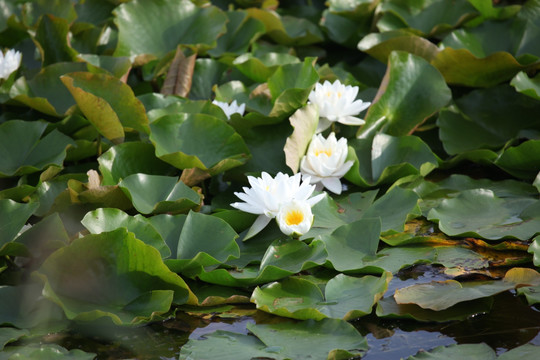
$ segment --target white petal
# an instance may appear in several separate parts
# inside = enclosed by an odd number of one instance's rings
[[[342,191],[342,188],[340,180],[336,177],[327,177],[329,178],[324,178],[322,179],[322,183],[325,187],[325,188],[334,193],[339,195]]]
[[[338,122],[347,125],[352,125],[354,126],[359,125],[363,125],[365,122],[365,120],[351,116],[343,116],[338,119]]]
[[[316,132],[318,133],[322,132],[328,128],[332,123],[333,122],[324,117],[320,117],[319,119],[318,126]]]
[[[245,241],[259,233],[262,230],[266,227],[271,220],[272,219],[264,215],[260,215],[251,226],[246,235],[243,239],[243,241]]]

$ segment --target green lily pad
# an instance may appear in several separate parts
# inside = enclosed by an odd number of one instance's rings
[[[143,214],[174,213],[179,213],[186,212],[200,205],[201,200],[201,196],[196,192],[174,177],[156,175],[136,174],[128,176],[119,183],[119,186],[130,199],[137,210]]]
[[[18,232],[22,229],[26,222],[37,208],[39,204],[34,202],[28,204],[18,203],[8,199],[0,199],[0,249],[5,246],[17,236]]]
[[[39,73],[27,81],[24,77],[20,77],[11,88],[8,95],[15,100],[31,108],[48,115],[60,117],[68,111],[75,103],[69,92],[60,79],[60,76],[77,71],[86,71],[87,67],[85,63],[80,62],[68,63],[64,62],[50,65],[41,69]]]
[[[290,16],[281,16],[274,12],[264,10],[255,8],[249,8],[247,11],[250,16],[262,22],[266,28],[266,35],[268,36],[278,43],[291,46],[307,45],[320,42],[324,39],[324,37],[321,31],[317,26],[306,19]]]
[[[493,360],[497,359],[497,355],[493,349],[484,343],[478,344],[459,344],[451,345],[446,347],[440,346],[428,352],[421,352],[414,356],[410,356],[407,360],[419,360],[424,359],[457,360],[467,358],[465,359],[478,360]]]
[[[351,324],[345,321],[336,319],[324,319],[320,321],[309,320],[297,323],[284,323],[257,325],[248,323],[247,328],[264,343],[268,346],[276,350],[282,348],[287,358],[296,359],[329,359],[343,360],[362,355],[367,349],[367,345],[366,341]]]
[[[49,166],[62,167],[68,145],[74,143],[71,139],[58,131],[54,130],[42,137],[47,127],[46,123],[37,121],[29,122],[18,120],[13,120],[0,124],[0,141],[5,152],[11,155],[0,158],[0,176],[18,176],[36,172],[44,169]]]
[[[527,285],[536,285],[540,283],[540,274],[531,269],[521,268],[511,268],[502,280],[459,282],[454,280],[440,281],[434,281],[430,283],[422,284],[417,284],[404,288],[396,290],[394,297],[398,304],[415,304],[425,309],[429,309],[437,311],[447,309],[458,303],[491,296],[508,290]]]
[[[402,177],[417,174],[424,176],[438,166],[438,160],[436,156],[429,147],[419,138],[415,136],[404,136],[396,137],[380,133],[375,135],[373,139],[355,139],[349,142],[350,150],[348,159],[354,160],[353,168],[345,175],[346,179],[360,186],[365,186],[386,183],[391,183]]]
[[[447,104],[451,98],[450,90],[439,71],[422,58],[405,52],[396,51],[391,53],[386,74],[375,100],[369,109],[365,119],[366,123],[359,131],[360,137],[368,137],[380,129],[387,134],[394,136],[408,135],[426,119]],[[428,97],[424,96],[427,92],[433,95]]]
[[[99,170],[103,177],[102,185],[116,185],[120,181],[130,175],[139,173],[151,175],[164,175],[172,172],[173,168],[166,163],[158,159],[155,155],[155,148],[150,144],[139,142],[127,142],[112,147],[104,153],[97,159],[99,164]]]
[[[216,46],[216,39],[226,31],[227,17],[224,12],[213,6],[198,7],[188,0],[170,0],[146,1],[136,0],[118,6],[113,12],[115,19],[115,23],[118,28],[118,43],[114,56],[130,56],[148,54],[160,57],[173,50],[180,44],[187,45],[202,49],[208,49]],[[193,31],[193,29],[204,29],[204,31]]]
[[[34,39],[37,44],[42,57],[42,62],[44,66],[59,62],[67,62],[74,61],[78,53],[70,45],[68,41],[68,36],[70,24],[66,19],[60,18],[48,14],[41,17],[38,23]]]
[[[524,240],[529,239],[539,231],[540,217],[540,201],[529,198],[499,198],[490,190],[482,189],[464,191],[454,198],[445,199],[428,213],[428,220],[439,221],[439,228],[446,234],[452,236],[478,236],[490,240],[495,240],[507,237],[512,237]]]
[[[263,325],[247,324],[248,329],[256,336],[239,334],[221,330],[207,335],[201,340],[190,340],[182,347],[179,359],[184,360],[199,358],[219,358],[225,360],[238,360],[238,354],[251,358],[269,358],[277,360],[294,359],[317,359],[325,360],[329,358],[343,360],[363,354],[367,349],[367,344],[365,340],[352,325],[344,321],[328,319],[319,322],[309,321],[298,323],[287,323]]]
[[[231,55],[240,55],[246,52],[251,44],[266,31],[264,24],[260,21],[252,17],[251,18],[246,11],[238,10],[225,12],[228,18],[226,34],[218,38],[216,47],[207,51],[211,56],[216,57]]]
[[[7,344],[13,342],[14,342],[25,336],[29,335],[29,331],[25,329],[19,329],[6,327],[2,327],[1,329],[0,327],[0,351],[2,351]]]
[[[277,315],[304,320],[309,319],[320,320],[326,317],[347,320],[351,320],[371,313],[373,305],[379,300],[387,289],[388,283],[393,276],[389,273],[385,273],[382,277],[366,276],[359,278],[352,277],[341,274],[336,276],[327,283],[323,294],[318,285],[303,279],[288,278],[280,282],[272,283],[262,288],[258,287],[253,291],[252,300],[256,305],[258,309]]]
[[[240,255],[240,250],[235,240],[239,236],[225,221],[216,217],[194,212],[190,212],[184,222],[178,242],[176,255],[171,259],[166,261],[166,265],[174,272],[181,272],[189,276],[196,274],[201,271],[205,267],[222,264],[232,258],[238,258]]]
[[[256,82],[265,83],[279,66],[288,64],[299,63],[300,61],[298,58],[292,55],[284,53],[268,53],[256,56],[251,53],[246,53],[237,57],[233,62],[233,66],[246,76]]]
[[[385,297],[377,302],[376,315],[381,318],[398,319],[411,319],[422,322],[435,322],[462,321],[475,315],[486,313],[490,311],[493,303],[493,299],[489,297],[475,300],[462,302],[454,305],[446,309],[437,311],[428,309],[424,309],[417,305],[413,304],[397,304],[393,297]]]
[[[8,347],[0,354],[0,360],[20,359],[27,358],[25,359],[46,360],[66,359],[79,360],[90,360],[95,359],[96,354],[82,351],[78,349],[68,350],[56,344],[42,344],[38,345],[32,345]]]
[[[168,258],[172,253],[161,236],[154,228],[145,217],[140,215],[130,216],[124,212],[118,209],[108,208],[101,208],[88,213],[80,222],[93,234],[98,234],[115,230],[122,227],[133,233],[136,238],[157,249],[160,253],[162,258]]]
[[[538,166],[540,159],[540,140],[530,140],[524,142],[518,146],[507,148],[495,162],[495,164],[507,172],[519,178],[531,181],[536,178]]]
[[[74,319],[90,321],[103,317],[108,317],[116,324],[140,323],[149,321],[153,315],[167,312],[172,304],[196,304],[197,300],[180,276],[171,272],[162,261],[159,252],[151,246],[145,244],[123,228],[114,231],[97,235],[90,235],[77,239],[67,246],[58,250],[47,259],[39,270],[38,274],[45,284],[43,294],[62,307],[68,319]],[[79,283],[83,286],[74,286]]]
[[[500,360],[514,360],[518,359],[531,360],[535,359],[537,353],[538,355],[539,346],[532,344],[525,344],[512,349],[502,354],[497,358]]]
[[[381,32],[402,28],[409,28],[423,36],[430,37],[439,33],[447,31],[462,24],[466,21],[477,16],[476,9],[469,2],[464,0],[456,1],[451,4],[443,0],[433,0],[421,2],[411,2],[400,0],[391,0],[383,3],[379,10],[383,13],[382,18],[377,22],[377,26]]]
[[[96,74],[80,72],[62,76],[61,80],[71,93],[79,107],[86,117],[96,128],[101,134],[110,140],[122,142],[124,137],[124,128],[136,130],[143,133],[149,133],[148,120],[146,116],[146,112],[142,104],[135,96],[131,88],[127,85],[116,78],[105,74]]]
[[[530,79],[525,72],[520,72],[513,78],[510,84],[519,92],[535,99],[540,100],[540,76],[536,76]]]
[[[245,163],[249,158],[249,151],[240,135],[229,125],[223,121],[211,116],[200,114],[184,114],[174,116],[164,116],[152,123],[150,139],[156,147],[156,155],[161,159],[180,169],[198,168],[214,175]]]

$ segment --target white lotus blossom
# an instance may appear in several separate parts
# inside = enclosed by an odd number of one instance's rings
[[[251,237],[262,230],[270,221],[278,215],[282,206],[294,200],[301,202],[306,202],[309,206],[313,206],[325,196],[325,193],[311,197],[315,189],[315,185],[310,185],[308,177],[301,182],[301,173],[291,176],[279,172],[274,179],[267,172],[262,172],[261,177],[257,178],[248,175],[248,178],[251,188],[243,187],[244,192],[235,192],[236,196],[245,202],[233,202],[231,206],[245,212],[259,215],[244,239]]]
[[[4,54],[1,50],[0,53],[0,79],[8,79],[10,74],[17,70],[21,64],[22,54],[18,51],[11,49]]]
[[[309,102],[318,106],[320,119],[317,132],[321,132],[328,128],[333,122],[337,122],[348,125],[362,125],[366,122],[362,119],[355,117],[370,106],[371,102],[365,102],[356,99],[359,89],[357,86],[344,85],[337,79],[333,84],[326,80],[323,84],[317,83],[314,90],[312,90],[308,98]]]
[[[300,170],[303,176],[310,179],[310,183],[315,184],[320,183],[329,190],[337,194],[341,194],[342,188],[340,178],[344,176],[353,165],[353,161],[346,161],[348,150],[347,140],[344,137],[337,140],[333,131],[326,140],[321,134],[314,135],[311,141],[306,154],[302,159],[300,165]]]
[[[311,209],[311,205],[306,201],[298,201],[294,200],[281,206],[276,218],[280,230],[286,235],[291,235],[295,237],[299,237],[309,231],[313,222],[313,215]]]
[[[233,100],[231,104],[229,104],[225,102],[214,100],[212,103],[218,106],[223,110],[229,120],[233,113],[239,113],[242,117],[245,111],[245,104],[240,104],[239,106],[235,99]]]

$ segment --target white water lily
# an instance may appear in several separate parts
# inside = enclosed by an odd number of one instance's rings
[[[309,95],[309,102],[318,106],[320,117],[317,132],[321,132],[325,130],[334,122],[338,122],[347,125],[362,125],[366,122],[356,116],[369,107],[371,103],[356,99],[359,89],[357,86],[344,85],[337,79],[333,84],[326,80],[323,84],[317,83],[314,90]]]
[[[301,202],[306,202],[309,206],[313,206],[325,196],[325,193],[311,197],[315,189],[315,185],[310,185],[310,180],[306,178],[302,181],[300,173],[292,176],[279,172],[274,179],[267,172],[262,172],[261,177],[257,178],[248,175],[248,178],[251,188],[243,187],[244,192],[235,192],[236,196],[245,202],[233,202],[231,206],[245,212],[259,215],[244,239],[251,237],[262,230],[270,221],[278,215],[282,205],[286,204],[294,200]]]
[[[340,178],[344,176],[353,165],[353,160],[346,161],[348,150],[347,140],[344,137],[337,140],[333,131],[326,140],[321,134],[314,135],[311,141],[306,154],[302,159],[300,165],[300,170],[303,176],[310,179],[310,183],[315,184],[320,184],[334,193],[340,194],[342,190]]]
[[[240,104],[240,105],[235,101],[237,100],[233,100],[231,104],[229,104],[225,102],[214,100],[212,103],[218,106],[223,110],[229,120],[233,113],[239,113],[242,117],[245,111],[245,104]]]
[[[21,63],[22,55],[19,51],[11,50],[6,51],[5,55],[1,50],[0,53],[0,79],[8,79],[9,75],[19,68]]]
[[[298,201],[295,200],[283,205],[277,215],[276,220],[281,231],[286,235],[291,235],[295,237],[299,237],[309,231],[313,222],[313,215],[311,209],[311,205],[305,201]]]

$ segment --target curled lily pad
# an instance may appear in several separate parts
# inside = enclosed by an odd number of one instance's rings
[[[229,125],[223,121],[211,116],[200,114],[184,114],[165,116],[151,123],[151,133],[150,138],[156,148],[156,155],[161,159],[180,169],[198,168],[214,175],[245,163],[249,158],[249,151],[240,135]]]
[[[42,137],[48,125],[43,122],[29,122],[18,120],[11,120],[0,125],[0,141],[5,151],[11,155],[0,158],[0,176],[18,176],[35,172],[42,170],[48,166],[62,167],[66,154],[66,148],[74,142],[68,137],[56,130],[54,130]]]
[[[317,285],[307,280],[301,279],[289,278],[280,282],[272,283],[264,287],[255,289],[252,296],[252,301],[257,304],[257,308],[277,315],[299,319],[309,319],[320,320],[326,317],[349,320],[371,313],[372,307],[383,295],[392,276],[390,273],[384,273],[382,277],[366,276],[359,278],[352,277],[341,274],[336,276],[327,283],[323,294]]]
[[[92,320],[105,316],[117,324],[141,323],[150,320],[153,314],[166,313],[172,304],[196,304],[197,300],[181,277],[171,272],[162,261],[159,252],[154,248],[135,238],[134,234],[128,232],[125,227],[111,232],[85,236],[74,241],[68,246],[58,250],[45,261],[38,273],[45,283],[44,295],[61,306],[69,319]]]
[[[135,208],[140,212],[144,214],[173,213],[179,213],[186,212],[200,205],[201,200],[201,196],[196,192],[174,177],[170,177],[157,175],[134,174],[128,176],[119,183],[119,186],[131,200]]]
[[[486,297],[518,287],[529,285],[536,285],[540,284],[540,274],[532,269],[520,268],[511,268],[502,280],[459,282],[455,280],[437,281],[425,284],[417,284],[397,290],[393,296],[398,304],[415,304],[423,308],[437,311],[446,309],[458,303]]]

